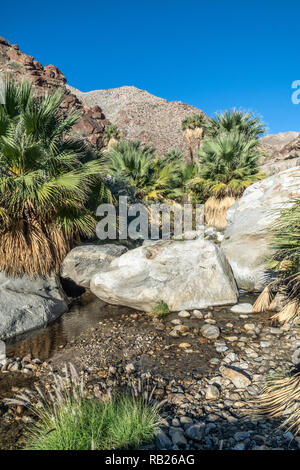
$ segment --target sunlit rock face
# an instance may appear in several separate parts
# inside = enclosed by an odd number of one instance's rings
[[[227,212],[228,227],[225,232],[221,247],[231,265],[235,278],[239,287],[248,291],[261,291],[272,275],[266,269],[266,258],[270,253],[270,247],[271,227],[273,222],[278,216],[279,209],[287,206],[292,197],[300,197],[300,168],[296,167],[279,173],[256,183],[247,188],[241,199],[234,204]]]
[[[187,310],[236,303],[238,294],[236,285],[230,265],[221,251],[215,244],[200,238],[195,240],[179,241],[159,241],[148,246],[144,246],[131,250],[112,261],[107,270],[97,273],[92,279],[90,286],[93,293],[101,299],[111,304],[122,305],[149,312],[158,302],[162,301],[166,303],[171,311]]]

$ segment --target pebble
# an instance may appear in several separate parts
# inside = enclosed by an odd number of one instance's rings
[[[215,400],[219,398],[220,394],[218,387],[214,385],[209,385],[206,390],[206,399],[211,400]]]
[[[180,311],[178,314],[179,317],[184,318],[190,318],[191,314],[187,311]]]
[[[219,327],[215,325],[205,324],[200,330],[203,337],[210,339],[217,339],[220,335],[220,331]]]
[[[235,305],[231,308],[231,312],[245,314],[252,313],[252,311],[253,309],[251,304],[247,303],[240,303]]]

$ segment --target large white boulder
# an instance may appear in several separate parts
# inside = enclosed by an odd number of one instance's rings
[[[127,248],[121,245],[112,244],[96,245],[89,244],[85,245],[79,246],[70,251],[64,260],[61,267],[61,278],[70,279],[75,282],[78,286],[89,287],[92,276],[108,266],[112,260],[126,252]]]
[[[13,279],[9,278],[4,274],[0,272],[0,339],[5,340],[37,328],[43,327],[57,318],[68,310],[68,303],[59,281],[58,277],[50,277],[46,279],[40,278],[33,280],[25,276],[19,279]]]
[[[278,210],[289,205],[292,197],[300,197],[300,168],[296,167],[284,171],[253,184],[245,191],[241,199],[234,204],[226,213],[228,224],[221,246],[233,270],[235,278],[239,287],[248,291],[261,291],[270,278],[266,270],[266,258],[270,253],[271,225],[278,216]]]
[[[93,277],[90,286],[92,292],[101,299],[112,304],[127,306],[144,311],[151,311],[158,302],[164,301],[171,311],[187,310],[236,303],[238,294],[236,285],[230,265],[223,254],[215,244],[200,238],[195,240],[181,241],[158,241],[148,246],[143,246],[132,250],[113,260],[106,271],[101,271]]]

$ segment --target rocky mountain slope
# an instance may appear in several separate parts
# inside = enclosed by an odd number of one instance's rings
[[[300,156],[300,132],[289,131],[291,132],[285,132],[267,135],[261,138],[262,149],[266,152],[266,156],[262,160],[262,169],[265,173],[270,174],[278,173],[278,172],[298,165],[298,161]]]
[[[103,111],[105,115],[110,121],[118,126],[124,138],[129,139],[138,139],[144,144],[149,144],[156,148],[160,156],[171,150],[179,150],[187,158],[189,158],[189,147],[181,128],[182,120],[188,116],[203,113],[198,108],[176,101],[169,101],[155,96],[145,91],[132,86],[124,86],[119,88],[104,90],[97,90],[84,93],[72,87],[67,88],[80,99],[85,105],[92,106],[98,105]]]
[[[61,87],[65,90],[66,96],[61,107],[63,112],[67,112],[71,110],[77,110],[81,116],[79,123],[74,128],[75,132],[82,136],[92,144],[98,147],[102,147],[102,139],[105,127],[109,122],[105,117],[99,106],[87,106],[66,88],[66,78],[60,70],[53,65],[49,65],[43,66],[31,56],[20,51],[18,45],[12,45],[0,36],[0,77],[11,76],[17,80],[27,79],[32,81],[38,92],[44,93],[46,89],[51,89]]]

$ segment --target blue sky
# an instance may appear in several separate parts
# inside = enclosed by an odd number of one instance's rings
[[[0,34],[13,43],[19,44],[21,50],[33,56],[43,64],[53,63],[66,75],[69,84],[83,91],[133,85],[169,100],[179,100],[198,107],[209,115],[226,108],[239,107],[259,113],[267,124],[269,133],[291,130],[300,131],[300,105],[291,104],[292,82],[300,78],[300,36],[299,31],[300,1],[218,0],[211,2],[199,0],[170,0],[84,1],[54,0],[46,2],[28,0],[22,1],[3,2],[1,6]]]

